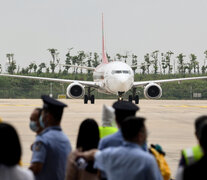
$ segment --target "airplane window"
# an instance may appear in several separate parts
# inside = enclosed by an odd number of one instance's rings
[[[126,70],[114,70],[110,73],[113,74],[123,74],[121,73],[126,74],[130,74],[130,71]]]
[[[125,74],[129,74],[129,71],[125,70],[123,70],[124,75]]]

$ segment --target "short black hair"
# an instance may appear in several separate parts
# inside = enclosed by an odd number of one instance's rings
[[[0,152],[0,164],[3,164],[7,166],[13,166],[18,164],[20,160],[22,152],[19,138],[17,133],[15,129],[12,125],[5,123],[0,123],[0,145],[1,143]]]
[[[199,140],[200,144],[204,150],[206,154],[207,152],[207,123],[203,123],[201,127],[200,132]]]
[[[94,119],[85,119],[81,124],[79,128],[79,132],[78,135],[76,148],[82,148],[82,151],[85,151],[99,147],[98,146],[98,145],[100,138],[98,125]]]
[[[198,117],[195,121],[195,125],[194,123],[195,127],[195,132],[197,137],[200,138],[197,136],[199,136],[201,128],[204,122],[207,122],[207,116],[202,116]]]
[[[119,110],[115,110],[115,118],[117,123],[119,124],[123,123],[121,122],[128,117],[133,116],[135,116],[136,112],[137,111],[125,111],[121,110],[123,111]]]
[[[137,136],[139,132],[141,132],[145,126],[144,124],[145,120],[145,118],[140,117],[136,117],[132,116],[127,118],[121,123],[121,129],[123,136],[125,140],[131,140]]]
[[[38,111],[38,116],[39,118],[41,114],[43,109],[41,108],[35,108],[36,111]]]
[[[62,115],[63,113],[63,109],[59,109],[58,111],[53,110],[44,108],[43,110],[47,113],[49,112],[52,116],[56,122],[61,122]]]

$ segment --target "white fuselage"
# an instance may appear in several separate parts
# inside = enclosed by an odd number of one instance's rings
[[[124,93],[131,89],[131,88],[133,85],[134,79],[134,75],[133,71],[130,66],[125,63],[118,61],[114,61],[107,64],[100,64],[95,70],[93,74],[94,81],[96,82],[100,82],[101,84],[101,88],[98,89],[99,92],[105,93],[116,94],[116,96],[119,92]]]

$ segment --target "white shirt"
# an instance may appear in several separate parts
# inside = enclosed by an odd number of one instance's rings
[[[32,171],[23,168],[18,165],[17,165],[10,167],[4,165],[0,165],[0,179],[5,180],[34,180],[34,176],[32,172]]]

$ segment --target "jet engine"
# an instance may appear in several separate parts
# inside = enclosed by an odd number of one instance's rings
[[[84,86],[79,83],[75,82],[73,83],[71,83],[67,88],[67,96],[73,98],[81,98],[83,97],[85,93]]]
[[[149,99],[157,99],[161,97],[162,95],[162,88],[157,84],[155,83],[152,83],[148,84],[146,87],[145,85],[144,92],[144,96]]]

